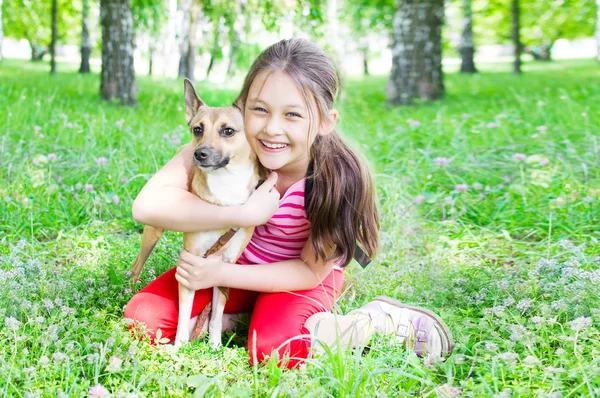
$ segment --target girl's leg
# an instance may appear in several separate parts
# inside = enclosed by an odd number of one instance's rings
[[[125,309],[125,317],[131,319],[135,322],[144,322],[153,344],[156,331],[161,329],[161,338],[166,338],[172,341],[175,337],[177,327],[179,303],[178,283],[175,277],[176,268],[174,268],[161,275],[132,297]],[[251,311],[258,296],[257,292],[235,289],[230,289],[230,295],[225,307],[225,313],[232,314]],[[195,319],[212,298],[212,289],[204,289],[196,292],[192,310],[192,327],[195,323]]]
[[[316,289],[292,292],[266,293],[261,293],[257,300],[251,317],[248,340],[251,363],[260,362],[272,355],[273,351],[277,351],[278,358],[283,359],[286,355],[291,359],[285,364],[291,368],[299,364],[309,355],[312,339],[311,333],[305,326],[305,322],[315,313],[330,311],[340,293],[343,281],[343,271],[334,269]]]

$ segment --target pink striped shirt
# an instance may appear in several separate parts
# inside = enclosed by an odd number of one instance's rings
[[[289,187],[285,194],[280,198],[278,210],[266,224],[256,227],[249,243],[237,262],[241,264],[264,264],[295,259],[299,259],[302,251],[310,235],[310,223],[306,215],[304,204],[305,177]],[[337,264],[334,268],[341,269]]]

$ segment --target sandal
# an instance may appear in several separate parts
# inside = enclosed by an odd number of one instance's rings
[[[415,351],[419,357],[427,356],[431,358],[446,358],[450,356],[454,348],[454,340],[448,327],[440,317],[431,311],[423,308],[404,304],[392,298],[384,296],[379,296],[359,309],[350,312],[367,314],[373,322],[375,331],[383,333],[394,333],[397,337],[402,338],[406,347]],[[377,315],[386,314],[385,319]]]

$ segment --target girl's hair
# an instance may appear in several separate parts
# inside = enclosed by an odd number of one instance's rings
[[[330,134],[322,136],[318,135],[310,150],[313,174],[307,176],[307,187],[312,185],[312,189],[308,189],[305,199],[307,216],[311,226],[311,238],[318,258],[322,258],[328,261],[337,258],[341,258],[341,266],[345,267],[352,259],[358,243],[363,247],[370,259],[374,258],[379,245],[379,217],[376,205],[376,194],[372,177],[366,164],[340,137],[335,129]],[[299,87],[307,104],[310,127],[314,119],[312,101],[316,104],[319,120],[324,120],[333,106],[339,87],[339,77],[331,60],[322,50],[312,43],[303,39],[290,39],[281,41],[266,49],[253,63],[244,82],[241,92],[234,103],[244,111],[250,87],[256,76],[263,72],[271,73],[282,72],[288,75]]]

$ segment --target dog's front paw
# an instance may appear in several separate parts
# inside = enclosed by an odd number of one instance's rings
[[[211,346],[215,349],[217,349],[222,345],[221,340],[221,336],[220,334],[218,335],[209,335],[209,339]]]

